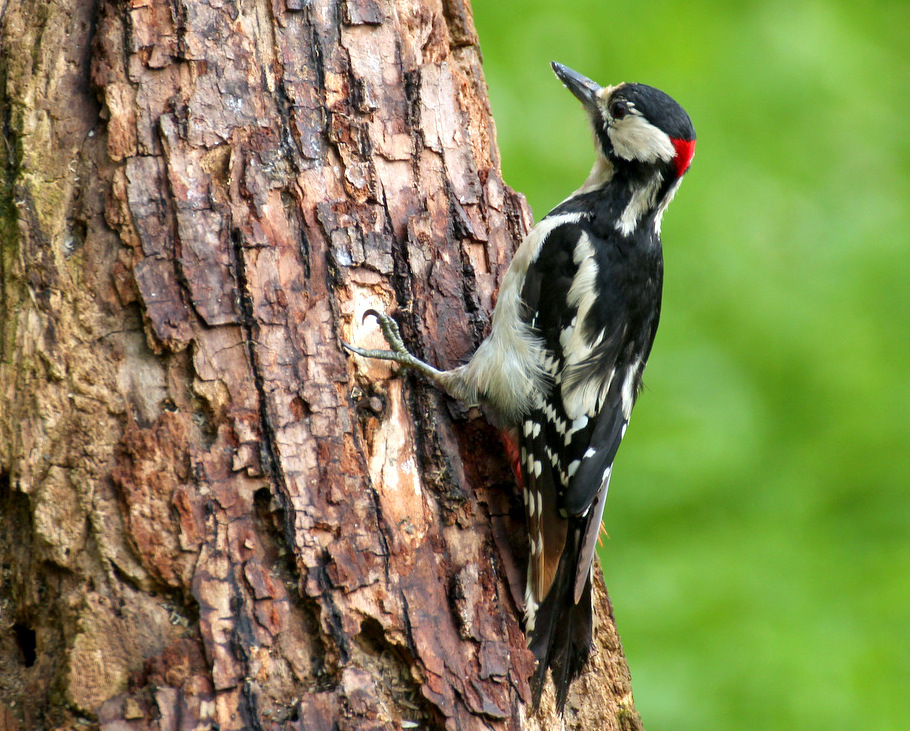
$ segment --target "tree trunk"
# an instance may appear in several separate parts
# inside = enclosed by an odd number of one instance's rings
[[[501,179],[476,37],[467,0],[293,0],[218,2],[7,0],[2,3],[0,99],[4,140],[0,238],[0,730],[48,728],[157,729],[528,729],[560,727],[548,699],[539,718],[527,707],[532,663],[519,622],[525,547],[521,506],[494,430],[477,411],[448,400],[418,379],[345,355],[340,340],[379,346],[379,329],[363,315],[369,307],[397,313],[409,344],[428,361],[448,368],[469,356],[484,335],[497,283],[530,219],[526,204]],[[596,659],[568,702],[567,728],[640,729],[608,601],[599,581]]]

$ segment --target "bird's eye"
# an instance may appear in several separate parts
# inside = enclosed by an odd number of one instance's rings
[[[612,103],[609,109],[610,113],[614,120],[621,120],[628,114],[628,107],[626,103],[618,100]]]

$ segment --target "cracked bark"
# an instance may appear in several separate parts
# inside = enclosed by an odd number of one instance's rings
[[[143,729],[530,729],[560,727],[547,700],[540,717],[529,717],[527,678],[533,668],[518,618],[524,550],[521,509],[494,431],[476,410],[451,402],[420,381],[344,355],[339,340],[378,346],[379,331],[361,318],[368,307],[396,312],[416,353],[444,368],[460,363],[482,339],[497,284],[530,218],[525,202],[502,183],[470,7],[459,0],[286,0],[213,3],[13,0],[0,6],[0,115],[4,135],[0,225],[0,729],[62,728]],[[639,729],[626,668],[605,591],[599,583],[597,648],[591,671],[570,696],[567,728]]]

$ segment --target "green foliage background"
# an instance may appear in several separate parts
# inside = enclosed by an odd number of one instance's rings
[[[649,731],[728,730],[907,731],[910,720],[910,235],[910,4],[805,0],[642,2],[590,0],[473,0],[506,180],[528,196],[538,218],[581,183],[594,157],[581,107],[551,74],[547,63],[554,58],[605,84],[638,80],[666,90],[691,113],[699,140],[693,168],[664,220],[666,283],[663,320],[646,376],[646,386],[613,475],[603,564],[633,676],[637,705]]]

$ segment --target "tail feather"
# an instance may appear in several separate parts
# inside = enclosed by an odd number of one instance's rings
[[[528,646],[537,659],[538,665],[532,682],[534,707],[538,707],[545,684],[548,668],[554,683],[557,709],[561,714],[564,710],[570,685],[581,674],[592,650],[593,623],[592,586],[590,572],[576,604],[575,599],[576,564],[581,542],[581,530],[572,530],[569,536],[556,576],[548,594],[536,609]]]

